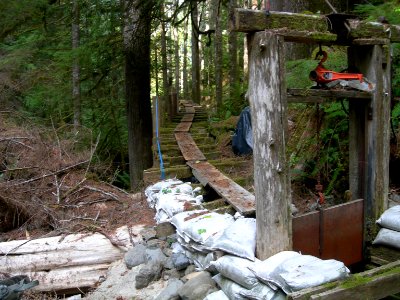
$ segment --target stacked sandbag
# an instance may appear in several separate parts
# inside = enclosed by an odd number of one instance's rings
[[[382,227],[379,232],[377,236],[373,242],[373,244],[376,244],[388,246],[400,249],[400,205],[396,205],[386,210],[380,217],[376,222]]]
[[[342,262],[334,260],[325,260],[291,251],[283,251],[263,261],[257,260],[255,256],[256,240],[256,218],[245,218],[239,215],[221,214],[204,209],[192,210],[184,210],[180,205],[180,196],[196,198],[190,185],[176,180],[167,180],[146,188],[146,194],[150,206],[157,209],[157,220],[168,220],[176,229],[176,243],[172,244],[172,257],[182,256],[195,265],[197,271],[205,271],[214,275],[212,278],[221,290],[210,292],[205,299],[209,300],[220,299],[252,299],[275,300],[286,299],[286,294],[306,288],[315,286],[348,277],[349,271]],[[179,204],[173,205],[169,203],[175,201]],[[198,203],[193,200],[188,200],[189,202]]]
[[[183,183],[182,181],[175,179],[170,179],[161,181],[146,188],[145,193],[149,207],[156,209],[155,219],[158,224],[169,220],[176,214],[192,208],[195,205],[200,205],[203,199],[201,195],[197,195],[200,188],[193,189],[190,183]]]
[[[302,255],[296,252],[290,251],[282,251],[261,262],[249,267],[249,268],[261,282],[267,285],[274,290],[280,289],[287,294],[304,289],[347,278],[350,272],[342,262],[332,259],[326,261],[310,255]]]

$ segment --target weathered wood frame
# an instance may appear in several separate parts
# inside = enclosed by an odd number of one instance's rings
[[[237,31],[248,32],[249,58],[249,96],[252,115],[254,146],[254,177],[257,225],[257,257],[263,259],[283,250],[291,249],[292,229],[290,213],[290,179],[288,162],[285,152],[287,133],[287,120],[286,113],[288,100],[315,103],[326,97],[330,100],[337,98],[348,98],[350,105],[350,169],[350,189],[353,193],[352,199],[365,198],[365,232],[364,241],[369,241],[374,233],[374,222],[387,206],[389,178],[388,165],[389,159],[390,91],[390,41],[399,42],[399,27],[367,22],[355,21],[349,23],[350,30],[347,41],[349,66],[356,67],[370,80],[376,84],[375,89],[372,93],[311,91],[303,90],[304,97],[301,92],[291,90],[288,98],[284,77],[285,72],[284,41],[334,44],[338,37],[329,31],[326,20],[322,17],[272,12],[268,17],[265,12],[240,9],[234,9],[231,14],[231,29]],[[295,18],[306,25],[304,32],[290,25]],[[313,94],[311,98],[306,99],[309,92]],[[373,31],[365,31],[364,28],[373,28]]]

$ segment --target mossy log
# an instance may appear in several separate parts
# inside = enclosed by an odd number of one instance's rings
[[[298,292],[288,295],[289,300],[321,299],[325,300],[336,299],[380,299],[400,292],[400,287],[399,283],[400,279],[400,260],[386,265],[360,273],[352,275],[346,280],[337,282],[330,283],[316,287],[302,290]]]

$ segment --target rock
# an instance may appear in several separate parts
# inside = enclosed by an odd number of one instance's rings
[[[190,280],[194,278],[200,274],[200,272],[196,271],[194,271],[194,272],[186,274],[184,274],[186,275],[182,277],[181,280],[185,283]]]
[[[154,249],[157,248],[163,249],[166,248],[167,244],[166,242],[158,239],[152,239],[147,242],[147,247],[150,248]]]
[[[168,222],[164,222],[159,224],[155,227],[156,235],[157,238],[162,238],[167,237],[175,233],[175,227],[170,223]]]
[[[162,263],[165,261],[166,257],[163,253],[161,249],[157,248],[151,249],[147,248],[145,252],[146,263],[147,262],[157,262]]]
[[[173,253],[172,249],[168,247],[164,247],[162,250],[162,251],[164,254],[165,255],[168,257],[170,257]]]
[[[179,300],[178,289],[182,287],[183,286],[183,282],[178,279],[174,278],[173,278],[169,280],[168,283],[167,287],[154,299],[157,300]]]
[[[169,257],[166,259],[165,260],[163,264],[164,268],[170,270],[174,268],[174,263],[172,258],[170,257]]]
[[[171,257],[172,260],[175,267],[178,271],[181,270],[186,269],[190,264],[190,262],[186,255],[182,253],[173,253]]]
[[[157,262],[151,262],[143,266],[139,271],[138,275],[136,275],[135,280],[135,288],[138,289],[144,288],[148,286],[151,282],[160,279],[161,275],[162,267],[161,263],[156,261]]]
[[[91,292],[86,294],[84,298],[86,300],[124,299],[153,299],[167,286],[167,282],[160,280],[152,282],[146,288],[138,289],[135,288],[135,279],[143,265],[134,267],[132,269],[128,269],[123,259],[121,259],[111,264],[111,265],[106,276],[106,280],[99,285],[96,289]]]
[[[143,240],[147,242],[148,241],[152,239],[156,238],[156,232],[154,228],[152,227],[146,227],[140,231],[140,235],[142,236]]]
[[[186,275],[196,272],[196,266],[192,264],[188,266],[185,271],[185,275]]]
[[[170,269],[172,270],[164,270],[163,276],[163,280],[167,281],[168,280],[172,278],[176,278],[177,279],[181,278],[181,273],[175,269]]]
[[[142,244],[138,244],[131,248],[125,253],[124,259],[126,266],[130,269],[133,267],[137,266],[146,262],[146,247]]]
[[[193,278],[189,279],[180,289],[179,287],[178,293],[182,300],[201,300],[205,298],[209,294],[217,290],[215,282],[212,280],[211,276],[208,272],[204,271],[203,272],[199,272],[199,274]]]

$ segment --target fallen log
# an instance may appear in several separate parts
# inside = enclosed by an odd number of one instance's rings
[[[39,285],[33,290],[42,291],[70,291],[89,288],[95,286],[99,281],[101,277],[106,275],[109,265],[115,261],[122,258],[127,249],[140,240],[140,236],[139,232],[143,229],[144,225],[139,225],[131,228],[125,226],[118,229],[112,234],[108,235],[104,235],[100,233],[84,234],[73,234],[65,236],[59,236],[30,240],[20,240],[0,243],[0,273],[4,273],[11,276],[18,275],[26,275],[33,279],[39,280]]]

